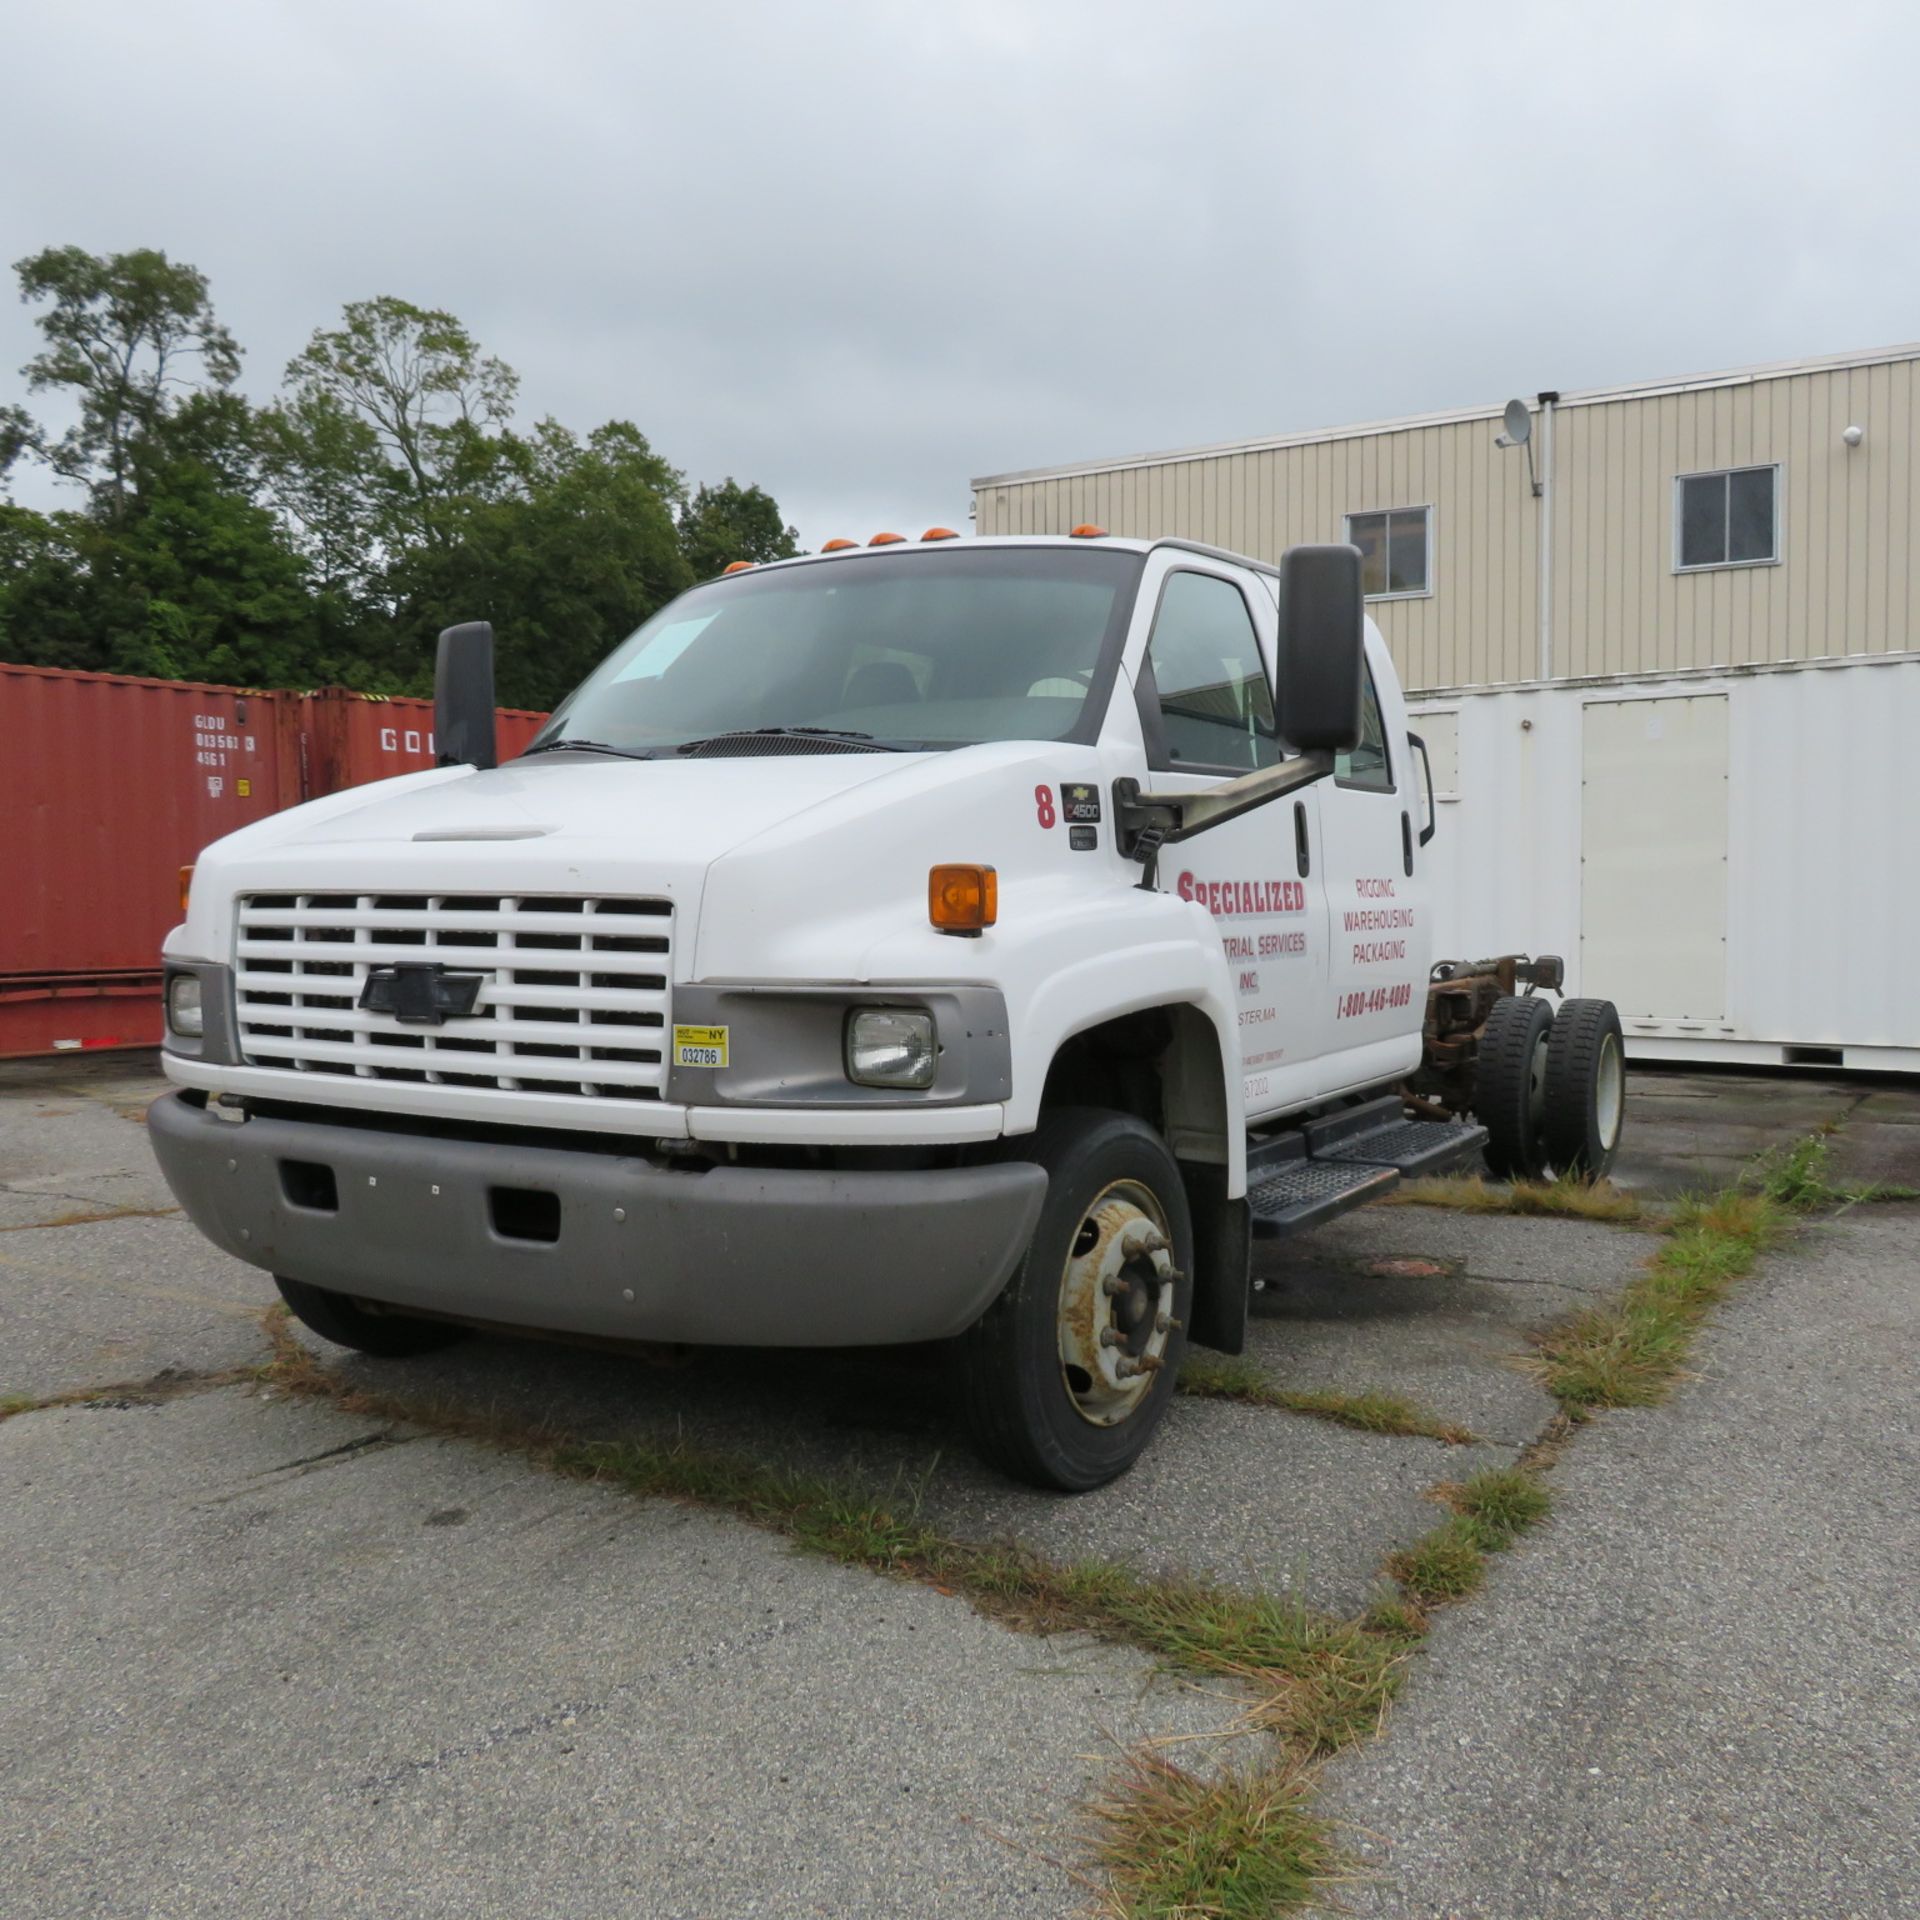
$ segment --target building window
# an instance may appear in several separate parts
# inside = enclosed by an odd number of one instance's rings
[[[1363,591],[1369,599],[1424,595],[1431,591],[1430,552],[1431,508],[1425,506],[1349,514],[1346,519],[1347,539],[1361,550]]]
[[[1778,466],[1770,465],[1679,476],[1675,483],[1675,570],[1686,570],[1772,563],[1779,558],[1778,523]]]

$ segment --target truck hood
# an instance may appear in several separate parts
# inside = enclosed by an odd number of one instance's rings
[[[363,786],[272,815],[214,843],[199,858],[186,925],[168,943],[169,951],[213,957],[228,951],[235,897],[252,892],[638,893],[671,897],[681,911],[695,911],[706,870],[723,854],[869,784],[937,756],[857,753],[645,762],[569,753],[519,760],[491,770],[444,768]]]

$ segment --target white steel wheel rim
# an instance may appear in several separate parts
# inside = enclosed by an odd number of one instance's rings
[[[1610,1152],[1618,1139],[1624,1102],[1624,1068],[1619,1040],[1610,1034],[1603,1039],[1597,1067],[1595,1096],[1597,1129],[1602,1149]]]
[[[1058,1352],[1063,1384],[1078,1415],[1093,1426],[1112,1427],[1127,1419],[1151,1393],[1173,1330],[1172,1310],[1176,1277],[1167,1217],[1156,1195],[1140,1182],[1125,1180],[1110,1184],[1088,1205],[1071,1238],[1058,1295]]]

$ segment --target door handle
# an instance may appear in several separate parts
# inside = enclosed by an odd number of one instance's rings
[[[1294,808],[1294,823],[1297,872],[1302,879],[1309,875],[1311,864],[1307,820],[1303,802],[1296,802]]]
[[[1414,842],[1410,814],[1404,809],[1401,816],[1404,873],[1410,878],[1414,872]]]

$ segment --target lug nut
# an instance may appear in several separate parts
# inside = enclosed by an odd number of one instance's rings
[[[1113,1347],[1125,1345],[1125,1336],[1116,1329],[1111,1327],[1101,1329],[1099,1338],[1100,1344],[1104,1347]]]
[[[1118,1276],[1108,1276],[1102,1282],[1102,1291],[1109,1298],[1116,1297],[1126,1292],[1128,1283]]]

